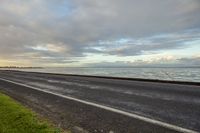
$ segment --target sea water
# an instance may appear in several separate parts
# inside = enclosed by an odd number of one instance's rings
[[[68,74],[85,75],[106,76],[119,77],[137,78],[150,79],[168,80],[177,81],[185,81],[200,82],[200,68],[85,68],[81,67],[83,68],[50,68],[30,69],[19,69],[22,71],[29,71],[38,72],[53,73]]]

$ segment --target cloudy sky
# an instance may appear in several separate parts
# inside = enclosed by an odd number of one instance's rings
[[[25,0],[1,0],[0,9],[0,66],[8,65],[13,66],[68,66],[72,67],[89,66],[128,66],[155,65],[174,66],[178,65],[191,66],[200,66],[200,0]]]

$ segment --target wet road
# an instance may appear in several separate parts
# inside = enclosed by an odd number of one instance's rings
[[[2,78],[35,87],[53,92],[64,95],[69,96],[76,98],[111,107],[142,116],[150,118],[168,123],[189,129],[200,131],[200,86],[163,83],[149,82],[128,80],[112,79],[89,77],[84,77],[65,75],[46,74],[38,73],[34,73],[11,71],[0,71],[0,78]]]

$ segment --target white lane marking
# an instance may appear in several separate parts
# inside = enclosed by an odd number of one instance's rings
[[[51,94],[67,99],[71,100],[85,104],[96,107],[110,111],[127,116],[146,122],[163,127],[180,132],[187,133],[199,133],[196,131],[192,130],[181,127],[167,123],[160,121],[148,118],[143,116],[139,116],[139,115],[127,112],[117,109],[102,105],[86,101],[71,97],[60,94],[59,94],[45,90],[44,90],[34,87],[21,83],[19,83],[9,80],[2,78],[0,78],[0,80],[1,80],[18,85],[26,87],[43,92],[50,94]]]

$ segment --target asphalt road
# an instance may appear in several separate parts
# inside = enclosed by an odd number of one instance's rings
[[[2,78],[34,87],[40,88],[40,89],[68,96],[98,104],[121,110],[126,112],[131,113],[148,118],[164,122],[181,127],[188,129],[194,130],[200,132],[200,86],[196,85],[189,85],[166,83],[153,82],[141,81],[128,80],[114,79],[110,79],[94,77],[86,77],[66,75],[47,74],[12,71],[0,71],[0,78]]]

